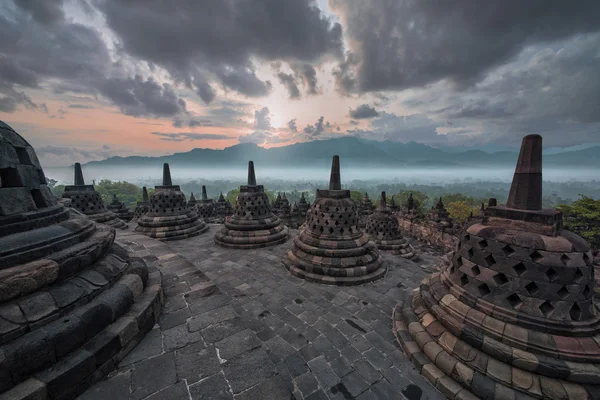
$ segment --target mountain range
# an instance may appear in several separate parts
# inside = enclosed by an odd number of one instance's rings
[[[514,166],[518,155],[518,151],[499,151],[491,153],[476,148],[458,152],[456,148],[451,149],[437,148],[414,142],[402,143],[398,142],[366,140],[353,137],[346,137],[324,140],[319,140],[266,149],[255,144],[248,143],[238,144],[221,150],[196,148],[186,152],[157,157],[130,156],[126,157],[112,157],[105,160],[90,162],[86,165],[103,166],[154,166],[158,163],[168,163],[177,166],[243,167],[249,159],[260,165],[274,167],[297,167],[324,166],[331,162],[332,154],[340,155],[343,165],[355,167],[418,167],[422,168],[475,167],[479,168],[505,166]],[[544,167],[577,167],[596,168],[600,167],[600,145],[577,150],[560,152],[552,151],[544,155]]]

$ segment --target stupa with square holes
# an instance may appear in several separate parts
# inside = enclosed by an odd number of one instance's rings
[[[592,256],[585,239],[563,229],[561,212],[553,209],[542,209],[542,138],[538,135],[529,135],[524,138],[506,205],[493,205],[486,208],[484,222],[471,224],[462,232],[452,259],[442,270],[426,278],[417,290],[403,297],[394,312],[394,330],[400,344],[417,369],[450,399],[596,399],[600,391],[600,320],[594,305]]]
[[[293,247],[283,259],[283,263],[292,275],[314,282],[336,285],[357,285],[382,278],[386,271],[382,259],[376,246],[358,226],[357,206],[350,196],[350,191],[341,189],[340,162],[338,155],[333,157],[329,189],[316,191],[316,198],[307,215],[306,223],[294,241]]]
[[[382,192],[377,210],[368,217],[365,231],[375,243],[379,250],[385,250],[409,259],[413,260],[417,258],[417,254],[413,247],[409,244],[407,239],[401,234],[397,218],[393,216],[387,205],[386,193]]]
[[[184,239],[198,235],[208,230],[208,226],[201,220],[193,209],[188,208],[185,196],[178,185],[173,185],[172,183],[169,164],[165,163],[163,167],[163,182],[162,186],[156,186],[155,191],[150,198],[150,210],[138,220],[138,225],[135,231],[156,239],[163,241],[177,240]]]
[[[253,161],[249,161],[248,170],[248,184],[240,186],[240,191],[236,200],[236,210],[233,216],[226,222],[221,230],[215,234],[214,240],[217,245],[230,248],[245,249],[261,248],[283,243],[287,240],[289,234],[288,229],[278,217],[271,212],[268,195],[264,192],[264,185],[257,185]]]
[[[98,224],[75,209],[64,207],[50,192],[42,169],[33,148],[9,126],[0,120],[0,398],[14,400],[37,399],[73,399],[113,369],[158,321],[161,304],[160,274],[153,274],[151,278],[144,260],[131,255],[115,243],[115,229],[103,224]]]
[[[96,222],[105,224],[114,228],[121,229],[127,229],[128,227],[126,223],[117,217],[115,213],[106,208],[99,193],[95,191],[94,185],[86,185],[84,179],[80,162],[74,164],[74,185],[65,186],[64,192],[62,196],[71,200],[70,207],[74,208]]]
[[[136,221],[144,215],[150,210],[150,203],[147,188],[144,186],[142,189],[142,201],[137,203],[132,220],[132,221]]]

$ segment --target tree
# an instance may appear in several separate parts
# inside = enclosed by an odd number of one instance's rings
[[[48,188],[53,189],[56,185],[58,182],[57,180],[47,177],[46,178],[46,183],[48,187]]]
[[[556,208],[563,212],[563,220],[565,228],[579,235],[588,241],[591,247],[595,249],[600,249],[600,201],[581,194],[579,199],[569,205],[565,204],[558,205]]]
[[[364,196],[364,193],[359,191],[355,191],[353,189],[350,193],[352,199],[357,205],[360,204]]]
[[[447,204],[446,207],[450,217],[457,223],[463,223],[467,221],[473,209],[466,201],[452,201]]]
[[[141,199],[142,193],[142,189],[136,185],[123,181],[114,182],[110,180],[104,179],[95,185],[95,190],[100,194],[105,205],[108,205],[112,201],[113,195],[117,195],[118,199],[122,202],[129,208],[135,207],[138,199]]]
[[[431,207],[430,200],[428,195],[420,191],[403,191],[396,194],[394,196],[395,203],[401,208],[404,208],[406,205],[409,197],[412,192],[414,201],[416,213],[423,213],[427,211],[427,209]]]
[[[240,192],[240,190],[238,189],[235,189],[231,190],[224,196],[225,198],[230,204],[235,205],[237,197]]]

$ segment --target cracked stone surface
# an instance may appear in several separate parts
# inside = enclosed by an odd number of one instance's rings
[[[342,287],[316,284],[291,276],[280,261],[292,244],[292,240],[271,248],[252,250],[225,249],[214,245],[212,237],[222,226],[213,224],[207,234],[181,241],[162,243],[152,239],[136,242],[125,232],[119,234],[120,242],[145,254],[147,258],[158,260],[163,282],[165,301],[159,323],[121,363],[115,372],[79,397],[83,400],[106,399],[306,399],[310,400],[365,399],[442,399],[446,398],[418,373],[397,344],[392,329],[392,311],[404,291],[414,289],[432,270],[439,256],[418,243],[412,243],[423,257],[415,262],[394,255],[382,253],[388,272],[382,280],[360,286]],[[292,239],[298,231],[291,231]]]

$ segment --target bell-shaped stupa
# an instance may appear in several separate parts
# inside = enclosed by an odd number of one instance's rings
[[[134,213],[126,207],[124,203],[119,200],[116,194],[113,194],[112,202],[107,205],[107,209],[112,212],[116,214],[118,218],[125,222],[128,222],[132,220]]]
[[[84,179],[80,162],[74,164],[74,185],[65,186],[65,191],[61,197],[71,199],[70,207],[75,209],[84,214],[89,218],[96,222],[105,224],[114,228],[123,229],[129,228],[125,222],[118,218],[116,214],[106,208],[99,193],[95,191],[94,185],[86,185]]]
[[[229,217],[233,214],[233,208],[231,204],[225,198],[221,192],[215,204],[214,211],[215,215],[222,219],[223,221]]]
[[[368,217],[365,231],[375,243],[380,250],[392,251],[393,253],[409,259],[416,259],[417,255],[413,247],[409,244],[407,239],[401,234],[397,218],[393,216],[387,205],[386,193],[381,191],[381,195],[378,209]]]
[[[183,239],[198,235],[208,230],[208,226],[200,219],[194,210],[187,207],[186,198],[178,185],[173,185],[172,183],[169,164],[165,163],[163,167],[163,182],[162,186],[156,186],[154,194],[150,198],[150,210],[138,220],[138,226],[135,230],[145,235],[162,241],[177,240]]]
[[[394,312],[394,328],[397,338],[407,355],[420,372],[451,399],[596,399],[600,391],[600,319],[594,304],[593,290],[594,282],[592,255],[585,240],[562,228],[562,213],[553,209],[542,209],[542,138],[538,135],[528,135],[523,140],[507,204],[490,206],[485,211],[485,219],[468,226],[461,234],[452,259],[442,270],[426,278],[412,294],[407,293]]]
[[[232,248],[247,249],[266,247],[282,243],[288,239],[288,229],[277,216],[271,212],[268,195],[264,192],[264,185],[257,185],[253,161],[249,161],[248,172],[248,184],[241,186],[236,201],[236,212],[224,225],[221,231],[216,233],[214,239],[215,243],[221,246]]]
[[[0,121],[0,399],[22,400],[27,399],[72,399],[112,370],[158,321],[161,303],[160,275],[150,277],[144,260],[129,254],[115,242],[116,230],[106,225],[98,224],[78,211],[61,205],[48,189],[44,173],[33,148],[9,126]],[[80,179],[77,184],[84,186]]]
[[[329,189],[316,191],[316,198],[307,215],[306,223],[294,241],[293,247],[283,259],[283,264],[295,276],[319,283],[337,285],[354,285],[369,282],[383,277],[386,271],[376,246],[358,226],[357,206],[350,196],[350,191],[341,189],[340,165],[339,156],[333,157]]]
[[[147,188],[144,186],[142,189],[142,201],[137,203],[136,210],[135,208],[134,213],[132,221],[136,221],[144,215],[150,210],[150,203]]]
[[[193,193],[194,192],[192,192],[188,201],[187,204],[189,208],[194,209],[197,203],[197,201]]]

